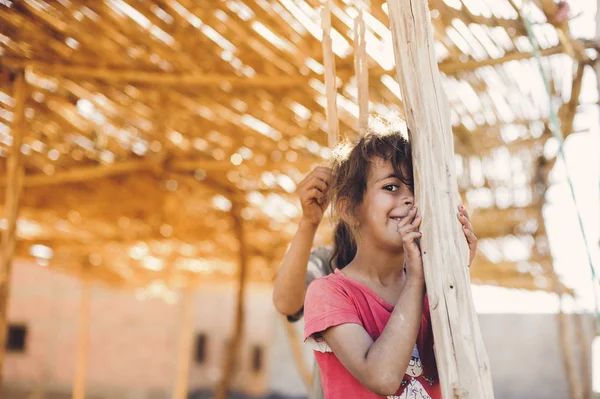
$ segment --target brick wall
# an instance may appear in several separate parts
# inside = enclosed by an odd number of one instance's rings
[[[90,342],[87,381],[88,391],[102,397],[167,397],[174,382],[182,303],[169,304],[160,299],[137,300],[134,292],[113,290],[107,287],[96,285],[91,290],[90,323]],[[9,313],[10,322],[28,325],[25,353],[8,353],[4,368],[7,387],[45,388],[54,391],[70,392],[75,367],[78,318],[82,284],[75,278],[31,263],[19,261],[14,266]],[[226,343],[230,336],[235,299],[233,285],[210,285],[199,287],[194,296],[194,335],[204,333],[207,337],[207,356],[204,364],[198,364],[193,358],[189,381],[190,390],[203,389],[214,386],[218,378]],[[275,312],[272,305],[270,287],[252,285],[248,288],[246,333],[234,386],[249,393],[262,394],[268,390],[269,357]],[[252,346],[262,347],[262,371],[252,372]]]

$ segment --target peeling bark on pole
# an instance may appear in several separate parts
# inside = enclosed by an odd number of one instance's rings
[[[469,279],[467,245],[456,216],[459,197],[454,164],[454,152],[449,105],[443,91],[434,52],[434,44],[427,0],[387,0],[390,18],[397,72],[412,143],[416,202],[422,216],[421,230],[423,234],[421,245],[435,341],[435,352],[443,397],[447,399],[456,398],[483,399],[493,398],[491,373],[471,295]]]
[[[2,233],[0,247],[0,390],[2,389],[3,373],[3,365],[8,329],[7,316],[12,264],[15,248],[17,231],[16,226],[24,173],[22,154],[20,150],[24,134],[24,111],[26,95],[26,85],[24,71],[20,71],[15,74],[13,81],[13,98],[15,99],[14,118],[12,125],[12,137],[13,141],[7,163],[6,189],[3,216],[7,221],[7,227]]]
[[[216,389],[215,396],[216,399],[227,399],[231,380],[235,369],[235,363],[239,358],[239,350],[244,332],[245,318],[244,306],[245,308],[245,297],[247,274],[247,252],[246,243],[244,235],[243,220],[240,214],[241,209],[239,204],[233,199],[231,213],[234,220],[234,229],[239,242],[240,270],[239,268],[238,286],[236,310],[233,328],[233,336],[227,352],[225,356],[221,379]]]

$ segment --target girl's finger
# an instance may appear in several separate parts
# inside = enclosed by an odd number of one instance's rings
[[[414,207],[410,210],[409,210],[408,214],[399,221],[398,226],[399,228],[403,227],[412,223],[417,213],[417,207]]]
[[[403,242],[406,246],[406,244],[414,243],[416,239],[423,237],[421,232],[414,231],[416,232],[411,232],[403,236]]]
[[[420,216],[420,215],[417,214],[414,219],[411,223],[411,226],[415,227],[413,228],[418,228],[420,226],[422,219]]]
[[[315,173],[325,173],[331,175],[332,171],[332,169],[328,167],[322,166],[318,166],[313,169],[314,174]]]
[[[327,184],[320,179],[319,178],[315,178],[313,182],[311,184],[313,188],[317,188],[320,191],[324,193],[328,190],[328,188]]]
[[[325,197],[322,192],[315,188],[312,189],[307,191],[307,199],[315,199],[318,201],[322,200]]]
[[[398,227],[398,232],[402,234],[403,235],[410,232],[415,231],[419,228],[422,219],[421,219],[420,215],[417,215],[412,222],[406,225]]]
[[[468,220],[470,220],[469,215],[464,205],[462,204],[458,206],[459,212],[463,214],[466,218]]]
[[[320,171],[315,171],[314,176],[328,183],[331,180],[332,176],[331,171],[323,170],[318,170]]]
[[[473,244],[477,243],[478,239],[475,235],[474,232],[469,229],[465,227],[463,230],[464,230],[465,234],[465,236],[469,244]]]
[[[458,219],[461,224],[465,227],[470,228],[468,229],[472,230],[472,226],[469,219],[464,216],[464,214],[458,213],[457,216]]]

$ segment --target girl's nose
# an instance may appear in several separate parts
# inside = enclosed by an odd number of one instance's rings
[[[405,205],[412,208],[414,204],[414,198],[412,197],[408,197],[410,198],[404,198],[403,200]]]

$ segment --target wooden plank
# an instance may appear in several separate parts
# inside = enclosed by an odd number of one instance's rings
[[[332,40],[330,35],[331,29],[331,0],[326,0],[323,8],[321,12],[321,25],[323,34],[322,43],[324,66],[324,76],[326,89],[327,105],[326,113],[328,125],[328,144],[329,148],[333,148],[338,144],[339,136],[339,128],[337,108],[337,87],[335,65],[335,58],[332,47]]]
[[[209,73],[180,73],[160,72],[144,70],[122,69],[76,65],[70,65],[5,57],[0,59],[0,65],[11,69],[28,68],[41,73],[52,76],[66,76],[70,78],[89,79],[97,79],[112,82],[142,83],[150,85],[173,86],[208,86],[217,87],[225,82],[235,88],[259,88],[264,89],[306,86],[309,78],[305,76],[257,76],[250,78],[242,77],[235,75],[229,75]]]
[[[365,39],[366,29],[365,22],[363,16],[363,10],[359,9],[358,14],[354,21],[354,45],[355,53],[354,58],[358,101],[359,111],[359,133],[364,134],[368,128],[369,104],[368,69],[366,46],[366,37]]]
[[[463,234],[455,216],[459,198],[454,161],[454,152],[449,105],[442,88],[439,70],[435,61],[434,45],[427,0],[387,0],[390,18],[397,72],[412,142],[415,185],[415,199],[423,220],[421,246],[435,342],[435,352],[443,397],[447,399],[473,398],[482,399],[493,398],[491,372],[471,294],[467,264],[468,254]]]
[[[2,389],[3,367],[8,327],[8,303],[10,295],[10,287],[12,271],[12,263],[16,244],[17,224],[24,171],[22,152],[20,151],[25,133],[25,118],[24,114],[27,88],[25,80],[24,71],[19,71],[12,77],[13,83],[13,96],[15,100],[14,111],[14,118],[12,128],[12,137],[13,141],[8,159],[4,211],[3,217],[7,220],[7,227],[2,232],[0,246],[0,390]]]
[[[86,380],[88,360],[89,346],[90,320],[90,307],[91,297],[90,276],[86,274],[82,282],[81,301],[80,305],[79,318],[76,365],[74,377],[72,396],[73,399],[85,399]]]
[[[148,170],[161,169],[162,165],[158,162],[151,160],[132,160],[103,165],[78,167],[48,175],[40,174],[29,175],[24,178],[23,185],[26,187],[35,187],[51,185],[58,185],[85,181]],[[8,186],[8,178],[4,179],[0,179],[0,187]]]
[[[227,399],[236,362],[239,358],[240,347],[244,333],[245,321],[245,295],[247,283],[248,271],[248,260],[246,242],[244,232],[243,220],[240,214],[242,207],[233,199],[231,212],[234,222],[235,234],[239,243],[239,266],[238,281],[237,300],[231,341],[227,348],[227,351],[222,369],[222,375],[215,390],[215,399]]]
[[[503,57],[497,58],[491,58],[479,61],[475,60],[471,60],[464,62],[453,61],[440,63],[439,66],[440,71],[446,74],[451,75],[457,74],[458,72],[465,71],[472,71],[482,67],[499,65],[508,62],[533,58],[533,54],[529,52],[514,51],[506,53]],[[540,56],[550,56],[564,52],[564,48],[561,44],[557,46],[540,50]]]
[[[174,388],[173,390],[172,399],[186,399],[188,394],[189,377],[191,362],[191,357],[193,345],[193,334],[194,330],[193,321],[193,292],[190,286],[184,289],[182,300],[182,314],[179,332],[180,331],[178,347],[176,371]]]

